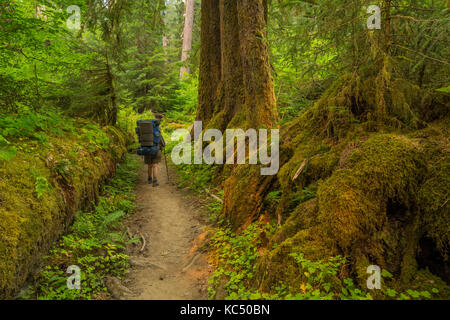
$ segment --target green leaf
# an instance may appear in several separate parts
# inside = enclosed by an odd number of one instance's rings
[[[0,160],[3,160],[7,162],[9,161],[16,156],[17,152],[16,148],[14,147],[1,147],[0,145]]]
[[[448,87],[444,87],[442,88],[436,89],[436,91],[446,93],[450,93],[450,86],[446,86]]]
[[[388,278],[392,278],[393,276],[391,273],[384,269],[383,269],[381,273],[381,276],[384,277]]]
[[[388,288],[386,292],[389,297],[395,297],[397,293],[396,290],[392,289],[390,289]]]

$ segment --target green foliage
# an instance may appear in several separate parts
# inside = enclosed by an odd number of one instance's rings
[[[83,139],[90,142],[90,146],[91,150],[99,148],[102,149],[106,149],[108,146],[109,142],[110,142],[108,137],[105,132],[101,131],[97,131],[94,129],[98,129],[98,126],[92,125],[93,124],[88,124],[83,128],[81,128],[81,129],[82,134],[79,136]]]
[[[450,93],[450,86],[446,86],[448,87],[445,87],[437,89],[436,90],[440,92],[446,93]]]
[[[209,298],[215,298],[218,288],[221,284],[229,295],[224,298],[232,300],[239,299],[261,300],[259,299],[278,300],[370,300],[375,298],[370,291],[358,287],[351,278],[341,279],[341,272],[346,263],[346,259],[340,256],[331,257],[325,260],[312,261],[306,258],[300,253],[291,253],[290,255],[296,262],[302,275],[302,279],[299,284],[294,284],[298,292],[291,292],[285,284],[281,283],[275,287],[272,293],[265,293],[251,287],[257,270],[255,262],[259,255],[258,248],[261,231],[270,236],[275,231],[274,227],[269,225],[260,225],[253,223],[240,236],[228,230],[217,230],[211,240],[211,245],[214,250],[217,263],[217,268],[210,279]],[[386,299],[408,300],[413,299],[430,299],[439,292],[435,287],[430,292],[425,290],[420,291],[409,289],[399,293],[386,284],[393,276],[386,270],[382,270],[381,274],[382,282],[382,287],[379,292],[375,292],[377,296]]]
[[[345,263],[345,259],[339,256],[330,258],[326,261],[311,261],[304,258],[302,254],[292,253],[291,255],[300,266],[307,280],[301,284],[300,288],[302,292],[294,295],[289,294],[284,298],[288,299],[305,300],[329,300],[338,298],[345,300],[365,300],[372,299],[371,293],[360,291],[362,290],[356,288],[352,279],[347,278],[342,281],[339,281],[338,276],[340,269]]]
[[[6,116],[0,118],[0,129],[3,136],[12,139],[33,139],[42,144],[46,143],[48,138],[47,133],[61,134],[63,132],[58,128],[61,128],[61,124],[60,120],[63,120],[57,114],[49,112],[47,113],[42,113],[28,112],[20,115]]]
[[[42,197],[43,194],[47,192],[52,190],[52,186],[51,186],[46,178],[38,173],[37,171],[33,170],[31,170],[31,174],[34,176],[35,180],[35,189],[37,196],[38,199]]]
[[[14,146],[10,146],[10,142],[7,140],[1,135],[0,136],[0,160],[7,161],[8,161],[15,157],[17,150]]]
[[[311,199],[316,197],[317,189],[317,185],[312,185],[307,187],[306,187],[300,192],[296,192],[294,197],[290,200],[289,205],[289,209],[293,209],[298,206],[298,205]]]
[[[101,293],[107,291],[103,280],[108,276],[124,277],[128,269],[128,256],[124,253],[125,245],[136,240],[127,238],[122,223],[123,218],[134,211],[134,201],[135,197],[133,190],[140,164],[137,156],[128,156],[126,160],[118,165],[116,176],[105,186],[104,194],[99,199],[92,212],[79,212],[67,235],[63,236],[59,242],[51,249],[49,254],[45,259],[45,265],[42,269],[35,288],[28,292],[28,296],[43,300],[53,300],[92,299],[98,298]],[[81,290],[71,290],[67,288],[66,281],[70,275],[66,274],[66,268],[71,265],[78,265],[81,270]]]
[[[77,121],[71,119],[59,112],[52,109],[42,110],[38,112],[32,111],[26,108],[19,114],[15,114],[9,115],[0,113],[0,160],[8,161],[15,157],[18,151],[34,154],[40,150],[53,148],[47,144],[51,136],[52,137],[71,134],[85,141],[89,149],[92,151],[96,149],[106,149],[111,142],[106,134],[99,126],[78,117]],[[70,160],[63,158],[60,162],[56,163],[54,168],[60,174],[66,178],[69,172],[65,172],[71,168]]]
[[[211,165],[205,164],[200,164],[196,165],[192,164],[180,164],[175,166],[180,178],[179,187],[189,186],[193,191],[199,192],[203,193],[207,188],[210,184],[215,176],[216,171],[217,167]],[[170,155],[173,148],[178,142],[174,141],[169,141],[166,148],[166,153]],[[193,157],[193,148],[190,153]]]
[[[265,224],[256,222],[249,225],[242,233],[237,234],[228,227],[219,227],[215,229],[214,234],[210,241],[210,245],[212,252],[212,258],[216,268],[209,281],[208,296],[210,299],[217,298],[217,291],[221,285],[227,294],[224,298],[228,300],[243,299],[255,299],[268,298],[268,295],[262,295],[256,291],[251,290],[251,281],[256,272],[256,262],[260,255],[259,248],[261,245],[261,235],[269,237],[275,233],[276,225]]]
[[[198,79],[197,75],[192,75],[190,76],[186,76],[180,84],[178,89],[173,91],[172,96],[171,105],[170,109],[165,113],[166,121],[171,122],[175,122],[179,124],[190,124],[194,121],[196,110],[198,95]]]
[[[280,202],[281,198],[281,196],[282,192],[279,190],[274,190],[270,192],[269,192],[266,198],[266,201],[270,203],[273,203],[278,204]]]
[[[445,53],[446,49],[445,33],[448,28],[448,18],[449,10],[443,2],[417,0],[394,3],[387,1],[372,2],[364,0],[321,0],[315,1],[281,0],[272,2],[269,7],[268,34],[271,51],[271,61],[274,67],[275,91],[277,96],[279,113],[282,121],[293,119],[302,110],[312,105],[331,84],[336,78],[346,73],[357,73],[364,77],[382,72],[392,73],[422,87],[438,89],[445,93],[448,80],[448,57]],[[375,4],[380,6],[382,14],[382,30],[368,30],[366,22],[370,15],[366,11],[368,6]],[[386,68],[382,65],[392,57],[392,65]],[[384,28],[389,22],[389,29]],[[388,34],[384,34],[388,30],[392,31]]]

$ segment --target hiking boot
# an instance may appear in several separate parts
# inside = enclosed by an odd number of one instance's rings
[[[152,184],[153,180],[151,176],[149,176],[148,179],[148,184]]]
[[[159,185],[156,178],[153,180],[153,187],[155,187],[159,186]]]

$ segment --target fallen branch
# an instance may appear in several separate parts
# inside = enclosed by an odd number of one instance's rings
[[[296,180],[297,178],[301,173],[305,167],[307,162],[306,158],[302,163],[298,170],[297,171],[292,179],[292,181]]]
[[[223,200],[219,197],[215,195],[210,192],[209,191],[208,189],[204,189],[208,194],[209,195],[220,202],[223,203]]]
[[[141,253],[144,249],[146,245],[146,241],[144,237],[140,232],[139,234],[141,237],[143,241],[143,245],[140,250]]]
[[[198,254],[194,256],[190,261],[182,270],[183,273],[187,271],[195,262],[201,255],[202,254]]]

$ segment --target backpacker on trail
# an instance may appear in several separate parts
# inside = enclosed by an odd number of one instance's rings
[[[147,120],[141,120],[137,121],[136,133],[137,133],[140,145],[137,150],[137,154],[141,156],[148,156],[155,157],[157,156],[161,141],[160,123],[160,119],[149,119]]]

